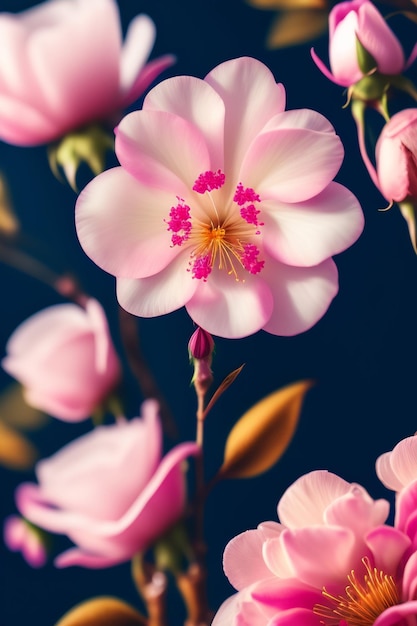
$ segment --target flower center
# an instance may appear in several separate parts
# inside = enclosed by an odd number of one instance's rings
[[[191,207],[186,204],[184,199],[177,197],[178,204],[170,208],[169,220],[165,220],[168,226],[168,231],[172,231],[171,240],[172,246],[188,246],[190,250],[190,270],[193,278],[206,281],[214,266],[227,272],[239,281],[239,269],[242,268],[251,274],[257,274],[263,269],[265,262],[259,259],[260,250],[253,241],[254,237],[260,234],[259,227],[264,225],[258,220],[260,197],[252,188],[245,188],[240,182],[235,191],[232,202],[228,208],[219,211],[212,192],[220,189],[225,184],[225,176],[220,169],[215,172],[209,171],[200,174],[193,186],[193,191],[203,195],[207,193],[209,200],[209,210],[205,210],[203,216],[193,216]]]
[[[328,601],[328,605],[316,604],[313,609],[314,613],[323,619],[319,621],[325,626],[339,626],[340,623],[344,623],[348,626],[372,626],[377,618],[388,608],[397,605],[400,601],[398,590],[393,577],[386,574],[382,571],[371,567],[368,557],[363,557],[362,562],[367,570],[362,582],[358,581],[353,570],[347,577],[349,583],[345,589],[345,595],[333,596],[323,586],[322,595]]]

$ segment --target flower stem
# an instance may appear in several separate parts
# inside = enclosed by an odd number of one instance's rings
[[[137,380],[142,393],[145,398],[153,398],[158,401],[160,408],[161,418],[164,430],[168,436],[174,439],[178,438],[177,428],[167,403],[160,390],[142,352],[140,342],[138,330],[138,322],[137,318],[129,313],[121,307],[119,307],[119,325],[121,337],[125,352],[132,372],[135,376]]]
[[[29,254],[18,249],[0,242],[0,261],[9,266],[49,286],[61,296],[69,299],[83,306],[88,298],[80,289],[75,279],[68,275],[60,275]]]
[[[164,573],[156,570],[151,564],[144,562],[141,555],[137,554],[132,559],[132,577],[138,591],[146,606],[148,615],[147,626],[167,626],[166,605],[167,579]]]
[[[213,612],[209,610],[207,603],[206,590],[206,581],[207,577],[205,568],[197,563],[192,563],[187,572],[177,575],[176,579],[177,585],[183,597],[187,610],[188,617],[183,626],[209,626],[213,617]]]

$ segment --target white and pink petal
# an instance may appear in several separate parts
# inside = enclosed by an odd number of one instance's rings
[[[75,214],[77,234],[84,251],[100,267],[115,276],[129,278],[140,278],[156,274],[168,266],[180,254],[180,248],[171,246],[171,239],[165,219],[169,218],[170,208],[179,202],[174,196],[161,189],[154,189],[138,181],[121,167],[116,167],[105,172],[91,181],[82,191],[77,201]]]
[[[238,281],[224,271],[214,268],[207,282],[200,280],[193,296],[186,304],[187,311],[195,323],[214,335],[227,338],[238,338],[250,335],[261,329],[268,321],[272,313],[273,305],[270,287],[262,278],[248,274],[244,281]]]
[[[347,188],[332,181],[321,193],[302,202],[292,203],[265,201],[260,204],[261,214],[264,221],[264,228],[262,228],[263,242],[270,255],[284,263],[296,266],[309,266],[316,265],[347,248],[357,240],[364,228],[364,216],[358,200]]]
[[[328,259],[319,265],[306,268],[301,268],[284,265],[270,257],[266,259],[265,266],[262,272],[262,277],[268,284],[272,294],[274,306],[269,320],[262,329],[272,334],[284,336],[292,336],[308,330],[321,319],[326,312],[338,291],[338,274],[336,266],[332,259]]]

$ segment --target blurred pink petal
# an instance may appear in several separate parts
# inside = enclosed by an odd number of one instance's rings
[[[146,549],[183,514],[186,498],[183,462],[200,451],[195,443],[184,443],[177,446],[161,459],[161,429],[157,414],[157,402],[149,400],[143,406],[144,417],[100,427],[68,445],[52,457],[41,462],[37,469],[39,484],[21,484],[16,493],[17,507],[30,521],[50,531],[67,535],[78,547],[59,556],[56,562],[58,566],[78,565],[88,567],[104,567],[128,560],[137,552]]]
[[[159,60],[154,60],[148,69],[146,62],[152,50],[155,37],[155,28],[151,19],[144,15],[136,17],[131,24],[123,45],[117,3],[113,0],[50,0],[23,12],[15,14],[0,13],[0,54],[3,60],[0,70],[0,138],[13,144],[25,146],[50,142],[93,121],[106,121],[113,124],[115,116],[120,118],[120,110],[134,101],[158,74],[174,62],[174,58],[166,56]],[[26,114],[15,114],[19,109]]]
[[[6,356],[2,361],[2,368],[23,385],[25,397],[29,404],[46,412],[59,419],[75,422],[88,418],[100,405],[114,389],[120,380],[120,364],[112,342],[104,312],[97,300],[89,299],[85,310],[74,304],[65,304],[53,306],[37,313],[21,324],[13,333],[6,346]]]
[[[4,541],[9,550],[16,552],[20,551],[28,564],[35,568],[43,567],[46,563],[47,559],[47,553],[39,533],[29,524],[23,519],[17,516],[9,516],[4,523]]]

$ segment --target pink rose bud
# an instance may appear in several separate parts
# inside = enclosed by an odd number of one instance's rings
[[[59,419],[71,422],[81,421],[89,417],[95,409],[102,405],[118,384],[121,374],[120,363],[111,339],[105,314],[100,304],[95,299],[89,299],[85,309],[75,304],[63,304],[50,307],[39,312],[22,323],[13,333],[6,346],[7,355],[1,362],[3,369],[23,385],[26,402],[31,405]]]
[[[188,347],[190,358],[201,359],[208,357],[212,354],[214,347],[214,342],[212,336],[206,331],[200,327],[198,327],[191,337],[189,342]]]
[[[384,127],[376,145],[376,162],[377,178],[376,183],[381,192],[390,203],[397,202],[401,213],[406,221],[411,242],[417,254],[417,121],[417,108],[403,110],[395,114]]]
[[[42,533],[31,524],[26,521],[21,517],[13,515],[6,518],[4,525],[4,541],[9,550],[16,552],[21,552],[25,560],[34,568],[39,568],[45,565],[47,558],[47,551],[42,537]]]
[[[155,41],[155,25],[147,15],[139,15],[130,23],[124,43],[116,0],[50,0],[17,14],[1,13],[0,18],[0,98],[1,102],[0,123],[0,138],[11,144],[29,146],[50,142],[75,129],[95,121],[107,120],[113,126],[120,117],[121,110],[137,99],[162,71],[174,63],[174,56],[167,55],[146,63]]]
[[[361,67],[361,60],[358,56],[358,43],[374,61],[378,72],[385,75],[397,75],[402,73],[406,66],[411,63],[414,58],[414,49],[406,65],[402,46],[382,16],[370,0],[353,0],[339,3],[331,10],[329,17],[329,59],[331,72],[317,56],[313,49],[311,53],[314,61],[323,74],[333,82],[346,87],[354,85],[369,71],[375,68],[367,68]]]
[[[408,198],[417,199],[417,108],[403,109],[394,115],[384,127],[376,145],[376,164],[379,186],[382,193],[388,201],[400,202]]]
[[[55,562],[57,568],[75,565],[90,568],[104,568],[129,560],[137,553],[147,549],[183,515],[186,503],[185,459],[200,452],[197,444],[190,442],[180,443],[162,458],[162,433],[157,404],[153,399],[142,404],[142,417],[128,420],[120,419],[115,424],[98,427],[67,445],[51,457],[40,461],[35,468],[38,484],[24,483],[16,491],[17,508],[26,519],[48,531],[67,535],[77,546],[59,555]]]
[[[211,385],[213,381],[213,376],[211,368],[212,359],[214,348],[214,342],[212,336],[206,331],[199,326],[191,337],[188,346],[190,358],[194,365],[194,372],[192,382],[198,395],[204,396]]]

